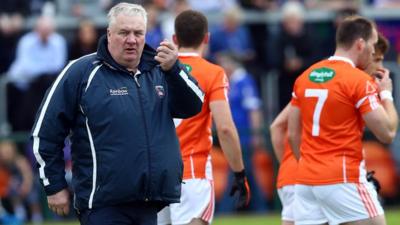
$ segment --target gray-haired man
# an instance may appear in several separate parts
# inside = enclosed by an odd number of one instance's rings
[[[74,206],[78,212],[81,225],[111,225],[156,224],[158,210],[167,205],[179,201],[182,175],[182,162],[174,125],[173,118],[188,118],[200,112],[204,96],[197,83],[184,69],[177,59],[177,50],[171,42],[162,41],[156,51],[145,44],[146,24],[146,11],[140,5],[121,3],[112,8],[108,14],[109,22],[107,34],[100,39],[97,52],[70,62],[58,77],[44,98],[33,129],[33,148],[38,164],[41,181],[48,197],[49,208],[61,216],[68,213],[69,201],[62,154],[62,149],[65,137],[69,135],[72,143],[72,184],[74,192]]]

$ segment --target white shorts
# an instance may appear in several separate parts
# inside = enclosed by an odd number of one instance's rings
[[[294,221],[294,211],[293,213],[294,207],[294,190],[295,186],[293,185],[287,185],[278,189],[277,191],[282,204],[282,210],[281,217],[283,221]]]
[[[180,199],[181,203],[177,203],[171,204],[160,211],[157,216],[159,225],[170,224],[174,225],[183,224],[187,224],[192,221],[193,218],[198,218],[203,220],[210,224],[211,224],[213,218],[215,201],[214,200],[214,188],[213,181],[208,179],[189,179],[183,181],[181,192],[181,197]]]
[[[295,207],[294,216],[296,225],[311,224],[322,224],[328,222],[331,224],[338,224],[372,218],[384,214],[383,209],[378,200],[377,192],[371,183],[365,182],[367,183],[346,183],[330,185],[320,185],[316,186],[300,185],[295,185]]]

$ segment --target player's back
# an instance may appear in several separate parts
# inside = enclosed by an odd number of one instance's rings
[[[213,64],[207,61],[195,53],[179,53],[179,59],[186,67],[191,74],[195,77],[199,84],[205,95],[202,111],[195,116],[188,119],[180,120],[175,120],[176,128],[180,143],[183,161],[184,161],[184,172],[183,179],[194,178],[206,178],[206,164],[212,147],[211,118],[210,102],[220,100],[227,101],[226,91],[229,84],[223,69],[219,66]]]
[[[347,59],[340,57],[333,57],[315,64],[305,71],[295,82],[292,104],[300,107],[302,124],[301,155],[298,168],[297,181],[303,184],[316,185],[349,182],[358,182],[364,178],[362,143],[363,126],[362,115],[376,108],[379,104],[376,95],[376,91],[367,74],[357,68]]]

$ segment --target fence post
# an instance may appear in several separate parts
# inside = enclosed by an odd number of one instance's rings
[[[0,137],[4,137],[9,136],[11,132],[11,128],[8,122],[7,117],[7,86],[8,80],[6,75],[4,74],[2,75],[0,75]]]

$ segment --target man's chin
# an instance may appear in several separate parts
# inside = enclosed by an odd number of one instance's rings
[[[135,54],[135,56],[128,56],[124,57],[124,61],[129,62],[134,62],[138,60],[138,58]]]
[[[127,57],[125,58],[124,59],[124,63],[127,65],[138,65],[139,63],[138,64],[138,59],[135,57],[130,58],[132,57]]]

